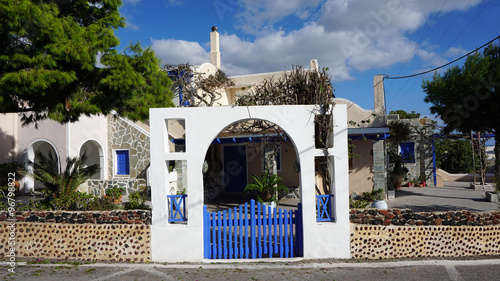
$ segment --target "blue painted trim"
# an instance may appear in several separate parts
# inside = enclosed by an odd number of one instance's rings
[[[239,259],[243,258],[250,259],[261,258],[265,255],[270,258],[279,256],[283,258],[303,256],[302,207],[300,203],[297,210],[288,210],[267,208],[260,203],[251,200],[250,202],[231,209],[227,211],[208,212],[207,207],[203,207],[204,231],[203,245],[204,252],[203,256],[207,259]]]
[[[186,200],[187,195],[167,195],[167,199],[169,203],[169,214],[168,221],[169,223],[176,222],[180,222],[187,221],[186,212],[186,204],[185,198]]]
[[[332,194],[328,194],[330,195],[316,195],[317,203],[317,222],[330,222],[334,221],[333,212],[333,199],[334,195]]]

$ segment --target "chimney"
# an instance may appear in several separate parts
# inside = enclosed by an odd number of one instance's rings
[[[219,34],[217,31],[218,27],[214,26],[211,28],[212,32],[210,34],[210,48],[211,46],[210,55],[210,63],[216,67],[218,69],[222,68],[221,67],[221,62],[219,46]]]
[[[375,114],[379,115],[384,116],[386,115],[385,100],[384,79],[384,76],[382,75],[381,75],[374,76],[373,82],[374,84],[374,106]]]
[[[310,69],[312,70],[319,71],[319,67],[318,60],[316,59],[312,59],[310,62]]]

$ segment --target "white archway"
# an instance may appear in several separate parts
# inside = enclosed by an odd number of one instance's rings
[[[97,164],[99,168],[99,172],[93,175],[90,179],[98,179],[102,180],[105,179],[105,174],[106,168],[104,159],[104,155],[102,145],[98,140],[94,139],[88,139],[80,146],[79,150],[79,154],[80,158],[85,152],[87,156],[87,160],[86,164],[89,166],[92,165]]]
[[[50,150],[55,159],[58,164],[58,168],[60,172],[61,168],[60,156],[56,147],[50,140],[44,139],[36,139],[27,146],[26,153],[26,168],[32,172],[32,167],[27,163],[31,162],[35,163],[37,161],[36,156],[37,153],[40,152],[47,156]],[[30,177],[24,177],[24,192],[27,193],[35,190],[42,187],[37,183]]]
[[[235,199],[234,194],[242,194],[246,185],[252,181],[251,174],[260,175],[264,173],[263,155],[265,148],[261,145],[266,144],[279,144],[279,156],[277,160],[277,173],[283,180],[283,184],[288,187],[292,191],[299,187],[300,175],[294,167],[297,162],[298,156],[293,140],[287,135],[282,138],[276,136],[276,132],[282,133],[283,129],[272,122],[269,126],[276,126],[277,131],[258,135],[258,131],[251,135],[244,131],[242,135],[236,132],[241,130],[238,126],[232,127],[239,123],[243,123],[265,121],[260,119],[246,119],[233,122],[223,129],[212,142],[206,152],[207,170],[204,176],[204,185],[205,199],[208,200],[214,199],[223,194],[229,194],[228,199]]]
[[[324,156],[324,151],[315,147],[314,126],[315,114],[320,112],[319,107],[311,105],[293,105],[288,106],[216,107],[150,109],[151,148],[151,166],[150,170],[152,198],[152,260],[158,262],[178,262],[183,261],[198,262],[203,260],[203,175],[202,170],[205,154],[214,138],[226,127],[235,122],[250,119],[260,119],[269,121],[281,127],[293,141],[300,165],[300,190],[303,207],[304,251],[304,258],[350,258],[350,232],[348,199],[349,193],[348,176],[347,125],[347,110],[345,105],[336,105],[333,110],[333,148],[328,148],[334,180],[332,186],[334,215],[335,221],[326,223],[316,222],[314,166],[315,157]],[[169,177],[168,163],[173,160],[184,160],[187,164],[187,198],[188,220],[187,224],[168,224],[168,206],[167,201]],[[171,152],[169,147],[168,120],[183,120],[185,124],[185,146],[182,152]]]

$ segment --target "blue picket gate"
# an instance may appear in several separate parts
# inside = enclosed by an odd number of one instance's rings
[[[248,259],[281,257],[279,258],[298,257],[303,255],[302,208],[300,202],[297,210],[274,209],[270,207],[266,207],[259,203],[251,199],[250,203],[246,203],[232,209],[223,211],[211,212],[207,212],[207,206],[204,206],[204,258],[209,259]]]

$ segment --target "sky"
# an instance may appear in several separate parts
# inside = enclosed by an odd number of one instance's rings
[[[320,67],[328,67],[334,85],[336,97],[349,99],[366,109],[373,109],[373,75],[386,74],[392,77],[418,73],[443,65],[479,47],[500,35],[500,1],[494,0],[275,0],[216,0],[200,1],[178,0],[124,0],[120,12],[127,22],[127,27],[115,31],[121,43],[117,50],[123,51],[127,45],[138,41],[144,46],[150,46],[164,64],[190,63],[195,65],[209,61],[211,26],[217,26],[220,37],[222,69],[228,76],[286,70],[291,69],[294,64],[308,67],[311,59],[317,59]],[[421,87],[423,79],[432,79],[433,72],[415,78],[401,79],[388,79],[384,80],[387,112],[400,109],[419,112],[424,116],[433,117],[428,109],[431,105],[424,102],[425,94]],[[451,65],[463,65],[464,59]],[[447,69],[441,67],[440,74]]]

